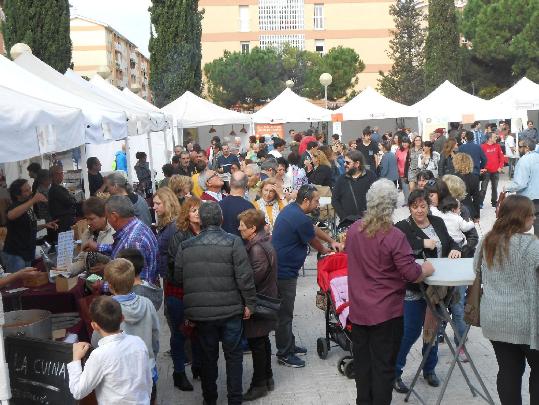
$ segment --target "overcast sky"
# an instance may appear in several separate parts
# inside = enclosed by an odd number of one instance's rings
[[[71,15],[77,14],[86,17],[90,18],[109,25],[136,45],[144,55],[149,56],[148,47],[148,43],[150,35],[150,17],[148,9],[151,4],[151,0],[69,0],[72,6]]]

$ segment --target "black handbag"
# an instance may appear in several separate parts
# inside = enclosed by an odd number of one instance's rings
[[[271,297],[258,293],[256,295],[256,308],[254,313],[254,317],[264,319],[275,321],[279,320],[278,319],[278,314],[280,307],[281,299]]]

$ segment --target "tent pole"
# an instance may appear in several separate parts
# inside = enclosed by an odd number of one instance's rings
[[[125,140],[126,157],[127,165],[127,175],[128,181],[132,186],[133,182],[133,179],[131,167],[130,149],[129,142],[129,137],[126,137]]]
[[[151,139],[150,132],[148,132],[147,135],[148,148],[150,157],[149,163],[150,165],[151,183],[152,189],[152,193],[155,193],[155,174],[153,160],[153,155]]]
[[[86,163],[87,157],[86,145],[84,144],[80,146],[81,158],[82,174],[82,178],[84,189],[84,193],[85,199],[91,198],[90,197],[89,180],[88,175],[88,171]]]
[[[5,344],[3,332],[3,327],[5,323],[4,312],[3,304],[1,294],[0,297],[0,401],[2,405],[8,405],[11,398],[12,397],[11,393],[9,375],[9,370],[8,365],[6,361],[5,354]]]

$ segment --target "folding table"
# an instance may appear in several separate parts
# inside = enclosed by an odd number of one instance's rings
[[[460,369],[473,397],[480,396],[489,404],[494,405],[494,402],[487,389],[466,347],[466,341],[471,325],[467,325],[464,335],[460,336],[449,310],[457,286],[470,286],[476,277],[473,268],[473,259],[452,259],[442,258],[440,259],[427,259],[433,263],[435,270],[433,275],[425,279],[420,285],[421,292],[429,308],[437,319],[436,330],[437,332],[444,321],[452,328],[457,339],[460,343],[455,347],[444,329],[443,334],[446,342],[452,354],[452,360],[435,405],[440,404],[444,396],[456,364]],[[417,370],[404,401],[407,403],[412,392],[422,404],[427,404],[414,389],[427,358],[437,338],[436,332],[432,339],[428,344],[420,365]],[[448,287],[447,296],[440,302],[435,304],[427,297],[425,285]],[[471,368],[481,387],[482,392],[473,385],[457,354],[462,348]],[[419,264],[424,260],[417,260]]]

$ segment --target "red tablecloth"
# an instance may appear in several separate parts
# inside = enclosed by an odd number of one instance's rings
[[[79,279],[77,285],[67,292],[57,292],[55,284],[49,284],[39,287],[29,289],[22,292],[12,293],[6,292],[20,286],[11,285],[7,288],[1,290],[5,312],[17,309],[36,309],[47,310],[54,313],[79,312],[78,300],[84,296],[84,280]]]

